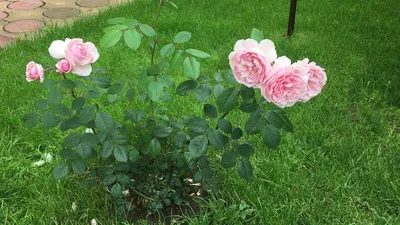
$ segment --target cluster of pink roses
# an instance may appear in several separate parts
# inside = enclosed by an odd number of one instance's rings
[[[252,39],[237,41],[234,47],[234,51],[230,53],[229,60],[231,69],[236,80],[240,83],[248,87],[260,88],[262,96],[269,102],[271,102],[281,108],[293,106],[297,102],[305,102],[319,94],[325,84],[327,79],[326,74],[322,68],[317,66],[315,62],[310,63],[307,58],[292,64],[290,59],[284,56],[278,58],[273,41],[267,40],[263,40],[259,43]]]
[[[89,76],[92,70],[91,64],[97,61],[99,54],[96,47],[93,43],[89,42],[84,43],[82,39],[71,39],[67,38],[65,41],[57,40],[52,42],[48,50],[51,56],[56,59],[61,59],[56,65],[56,72],[61,74],[65,74],[70,72],[77,75],[82,76]],[[42,65],[36,63],[32,61],[27,64],[26,69],[26,80],[29,81],[40,80],[42,83],[44,79],[44,71]]]

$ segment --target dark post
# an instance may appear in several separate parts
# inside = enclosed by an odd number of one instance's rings
[[[296,12],[297,0],[291,0],[290,10],[288,26],[287,36],[290,37],[293,35],[294,30],[295,18]]]

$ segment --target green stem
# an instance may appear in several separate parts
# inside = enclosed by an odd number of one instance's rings
[[[75,92],[73,88],[71,90],[72,97],[75,99],[77,98],[75,94]],[[62,74],[63,78],[66,80],[67,79],[65,74],[63,72]]]
[[[136,190],[135,188],[131,187],[131,188],[133,191],[134,192],[138,195],[144,198],[149,200],[154,201],[154,199],[143,194]]]

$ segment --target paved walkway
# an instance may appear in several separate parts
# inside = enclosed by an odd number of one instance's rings
[[[81,15],[85,15],[98,12],[99,9],[111,5],[130,1],[128,0],[0,0],[0,48],[4,47],[7,43],[11,42],[17,38],[22,38],[28,34],[43,28],[47,24],[51,24],[53,23],[61,25],[71,21]]]

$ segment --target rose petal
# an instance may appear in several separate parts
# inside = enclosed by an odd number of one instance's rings
[[[270,40],[266,39],[260,42],[259,47],[264,54],[267,60],[271,62],[275,61],[277,57],[277,52],[276,52],[274,43]]]
[[[72,69],[72,73],[77,75],[80,76],[89,76],[92,71],[92,68],[90,64],[85,64],[87,65],[77,65]]]
[[[245,48],[244,42],[243,38],[242,40],[238,40],[235,45],[234,47],[234,51],[237,51],[241,49]]]
[[[66,42],[60,40],[56,40],[51,43],[51,45],[48,50],[51,56],[56,59],[60,59],[65,57]]]
[[[96,62],[99,57],[99,54],[97,49],[93,43],[89,42],[85,43],[87,44],[89,53],[91,54],[93,58],[91,62],[92,63]]]
[[[259,47],[258,42],[253,39],[246,39],[244,42],[245,47],[248,48],[257,48]]]
[[[275,61],[274,67],[275,66],[287,66],[291,65],[291,61],[288,57],[284,56],[280,56],[282,57],[278,57]]]

